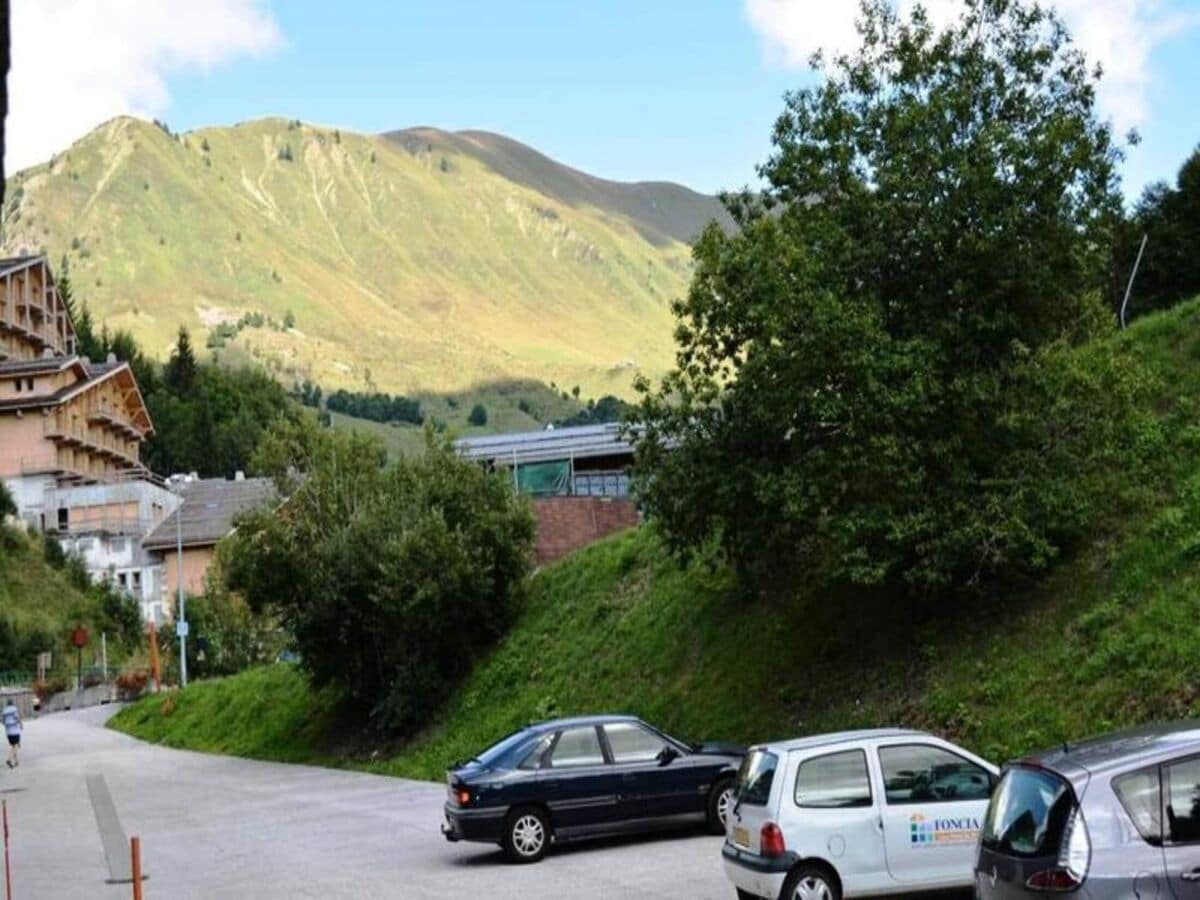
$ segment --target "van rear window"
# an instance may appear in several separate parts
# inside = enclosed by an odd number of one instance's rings
[[[1005,773],[991,801],[982,831],[982,844],[992,850],[1007,855],[1022,857],[1039,857],[1056,855],[1074,803],[1073,794],[1064,780],[1049,771],[1018,766],[1010,769]]]
[[[735,790],[738,802],[745,805],[762,806],[767,804],[779,759],[775,754],[765,750],[756,749],[749,752],[743,762],[736,781]]]

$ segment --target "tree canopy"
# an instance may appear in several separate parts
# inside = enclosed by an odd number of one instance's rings
[[[1143,236],[1147,239],[1144,257],[1132,289],[1129,310],[1130,316],[1168,307],[1180,301],[1200,294],[1200,147],[1181,165],[1174,187],[1163,182],[1147,188],[1122,233],[1118,246],[1116,270],[1120,276],[1115,286],[1119,300],[1125,289]]]
[[[423,725],[483,649],[505,630],[532,560],[533,520],[526,500],[514,494],[505,480],[459,458],[429,430],[424,456],[390,461],[377,441],[352,433],[323,430],[303,421],[281,425],[262,443],[258,466],[274,473],[288,498],[279,513],[250,514],[220,552],[230,588],[242,594],[253,609],[275,612],[294,638],[304,664],[316,684],[342,686],[353,708],[371,713],[379,727],[406,734]]]
[[[885,0],[867,0],[861,9],[859,50],[824,62],[820,84],[790,94],[773,132],[773,152],[761,170],[766,190],[726,198],[739,230],[731,236],[711,225],[694,246],[695,272],[687,297],[677,304],[677,366],[658,386],[642,381],[637,482],[643,504],[681,553],[716,537],[746,583],[760,587],[792,574],[928,592],[975,584],[990,575],[1043,565],[1085,522],[1105,465],[1130,439],[1140,375],[1125,362],[1077,348],[1112,327],[1100,298],[1120,204],[1115,166],[1120,152],[1094,110],[1095,77],[1052,14],[1022,0],[967,0],[965,18],[945,31],[936,30],[920,8],[902,19]]]

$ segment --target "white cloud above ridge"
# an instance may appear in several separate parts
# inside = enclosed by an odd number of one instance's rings
[[[1090,61],[1100,63],[1105,73],[1098,91],[1099,107],[1120,132],[1143,125],[1149,117],[1148,94],[1153,75],[1152,66],[1153,53],[1161,44],[1200,26],[1200,10],[1184,10],[1185,0],[1050,0],[1049,5],[1055,8]],[[747,19],[763,39],[766,59],[772,64],[792,68],[804,67],[815,50],[843,51],[853,47],[857,39],[854,27],[860,0],[743,0]],[[962,10],[959,0],[925,0],[924,5],[935,23],[946,24]],[[902,13],[911,10],[918,0],[898,0]]]
[[[283,42],[276,22],[259,0],[13,0],[11,14],[12,64],[8,79],[9,111],[6,127],[5,170],[10,173],[48,158],[103,121],[124,113],[149,118],[164,115],[169,105],[168,75],[182,70],[209,71],[238,57],[265,55]]]

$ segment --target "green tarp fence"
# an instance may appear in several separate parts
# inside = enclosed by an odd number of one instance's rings
[[[570,494],[570,462],[565,460],[539,463],[521,464],[517,465],[516,484],[518,492],[535,496],[562,496]]]

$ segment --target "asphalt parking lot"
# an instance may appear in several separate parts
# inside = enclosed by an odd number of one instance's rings
[[[490,845],[448,844],[439,833],[444,792],[439,785],[302,766],[255,762],[153,747],[102,728],[111,708],[57,714],[28,723],[22,767],[17,771],[0,770],[0,796],[8,801],[12,833],[14,896],[23,900],[87,900],[131,897],[130,885],[111,885],[104,839],[114,854],[124,836],[137,834],[144,844],[145,900],[196,898],[445,898],[478,896],[481,890],[495,898],[731,898],[719,864],[720,839],[696,833],[566,847],[535,866],[511,866]]]
[[[130,885],[108,883],[125,865],[125,838],[137,834],[143,843],[145,900],[200,900],[204,898],[448,898],[486,896],[493,898],[733,898],[719,863],[720,838],[691,833],[567,846],[532,866],[512,866],[490,845],[448,844],[439,833],[444,792],[440,785],[310,767],[256,762],[154,747],[102,728],[111,707],[54,715],[28,723],[22,767],[14,773],[0,768],[0,796],[8,802],[12,839],[14,897],[20,900],[105,900],[131,897]]]

